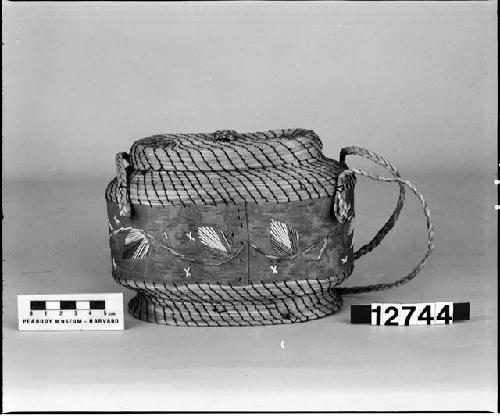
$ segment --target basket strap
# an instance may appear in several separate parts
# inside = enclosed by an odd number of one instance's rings
[[[116,155],[116,175],[118,190],[118,201],[120,216],[129,217],[131,213],[131,209],[129,196],[128,185],[127,169],[125,166],[124,161],[129,162],[129,155],[125,152],[121,152]]]
[[[427,251],[421,260],[412,270],[409,274],[391,283],[386,283],[363,286],[338,288],[339,293],[344,294],[352,294],[384,290],[399,286],[414,278],[423,267],[428,260],[434,248],[434,232],[427,203],[422,195],[410,181],[402,178],[396,168],[379,155],[362,148],[352,146],[341,149],[340,160],[341,164],[345,167],[345,159],[346,155],[357,155],[368,159],[382,166],[392,173],[394,177],[385,177],[372,174],[361,170],[350,168],[344,170],[339,176],[354,174],[364,176],[377,181],[398,183],[400,188],[400,193],[396,207],[390,218],[372,240],[367,244],[361,247],[354,255],[355,260],[373,250],[382,240],[393,227],[401,211],[403,205],[405,193],[403,188],[406,186],[412,191],[419,200],[422,206],[426,222],[428,236],[427,243]]]
[[[355,174],[352,170],[349,170],[345,164],[345,159],[346,155],[358,155],[366,158],[382,166],[396,177],[401,178],[399,171],[391,164],[379,155],[362,148],[356,147],[346,147],[341,150],[340,157],[340,164],[346,168],[340,173],[337,180],[339,184],[343,184],[343,187],[354,187],[355,177],[352,179],[349,178]],[[377,233],[371,241],[360,248],[353,254],[353,259],[356,260],[362,256],[370,252],[380,244],[383,239],[395,225],[403,206],[405,198],[405,187],[400,182],[399,187],[399,194],[397,202],[393,212],[385,224]],[[343,189],[341,188],[341,192],[336,193],[335,204],[336,217],[340,222],[344,222],[348,218],[349,212],[349,206],[346,204]]]

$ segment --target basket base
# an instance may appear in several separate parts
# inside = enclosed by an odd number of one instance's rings
[[[293,299],[288,302],[270,302],[252,306],[243,302],[216,302],[212,303],[200,302],[169,302],[165,305],[165,300],[145,292],[139,291],[129,302],[128,309],[130,314],[135,318],[144,321],[159,324],[181,326],[207,326],[211,327],[232,326],[254,326],[284,324],[298,323],[320,318],[339,311],[343,303],[342,298],[335,290],[330,289],[320,297],[314,296],[314,302],[309,299]]]

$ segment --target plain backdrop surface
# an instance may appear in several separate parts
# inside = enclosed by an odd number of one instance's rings
[[[493,169],[495,150],[492,135],[495,131],[496,24],[495,3],[402,3],[296,2],[280,3],[252,2],[207,4],[201,3],[144,4],[88,3],[4,4],[4,125],[5,176],[27,177],[44,175],[112,175],[114,153],[128,150],[133,140],[153,134],[175,132],[209,132],[225,128],[244,132],[275,128],[298,127],[314,129],[325,141],[325,154],[337,158],[341,145],[368,145],[411,170],[438,169],[456,174],[464,170]]]
[[[3,290],[3,411],[165,410],[495,410],[497,406],[497,247],[495,202],[497,103],[496,2],[424,3],[275,2],[201,3],[4,3],[3,30]],[[413,282],[392,291],[347,297],[341,313],[300,325],[245,328],[184,328],[159,326],[127,318],[125,331],[117,333],[41,333],[16,331],[16,298],[17,294],[123,292],[128,300],[133,295],[112,281],[103,190],[115,173],[114,153],[128,150],[134,140],[151,134],[174,132],[206,132],[228,128],[244,132],[297,126],[315,130],[323,140],[325,154],[336,159],[342,146],[362,145],[385,156],[417,185],[429,202],[436,229],[436,250],[429,264]],[[406,205],[395,229],[375,252],[357,263],[349,285],[377,283],[394,280],[410,270],[425,250],[425,225],[419,205],[408,192]],[[352,303],[435,301],[471,301],[472,320],[446,327],[385,328],[349,325],[349,307]],[[356,188],[356,247],[369,240],[389,215],[396,198],[396,187],[360,179]],[[350,165],[381,172],[355,157]]]

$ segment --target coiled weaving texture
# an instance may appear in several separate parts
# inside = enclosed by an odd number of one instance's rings
[[[321,198],[333,195],[336,188],[336,177],[340,170],[338,163],[326,159],[320,163],[311,163],[307,166],[297,166],[293,169],[276,168],[235,171],[200,171],[196,172],[188,171],[133,171],[129,177],[129,195],[130,203],[154,206],[189,205],[214,205],[222,203],[263,202],[289,202],[315,198]],[[115,178],[107,189],[106,196],[109,201],[118,202],[116,195],[119,188],[118,182]]]
[[[133,144],[128,160],[131,166],[125,168],[126,154],[120,153],[117,157],[117,177],[109,185],[106,191],[106,199],[120,204],[121,212],[125,215],[130,212],[129,204],[139,204],[152,206],[191,205],[211,205],[248,202],[288,202],[333,196],[337,185],[337,176],[342,170],[338,162],[323,156],[321,152],[322,144],[318,136],[310,130],[291,129],[244,134],[225,132],[222,139],[216,134],[196,134],[158,135],[139,140]]]
[[[297,129],[286,129],[252,133],[239,133],[232,131],[220,131],[213,133],[185,134],[170,134],[156,135],[138,140],[133,144],[130,154],[131,165],[135,170],[192,171],[241,170],[267,168],[285,165],[299,165],[315,159],[322,159],[322,144],[320,139],[313,130]]]
[[[434,231],[427,202],[413,184],[402,178],[398,170],[378,154],[355,146],[342,149],[339,162],[324,157],[321,152],[322,146],[320,139],[313,131],[300,129],[239,134],[233,131],[219,131],[212,134],[189,134],[159,135],[139,140],[132,146],[130,154],[120,153],[116,158],[117,176],[106,189],[106,200],[118,203],[121,216],[131,216],[131,204],[157,206],[212,205],[238,203],[288,202],[333,196],[333,215],[338,222],[352,221],[351,203],[345,197],[345,191],[354,187],[356,176],[364,176],[376,181],[396,183],[399,187],[399,195],[393,213],[371,241],[360,248],[352,255],[354,260],[372,251],[393,228],[401,212],[405,198],[405,186],[409,189],[421,203],[427,226],[427,250],[423,257],[409,273],[393,282],[352,287],[337,287],[352,273],[352,260],[344,275],[320,279],[284,280],[237,285],[213,283],[176,285],[159,281],[128,279],[115,269],[112,274],[117,282],[138,292],[129,304],[129,312],[138,319],[156,323],[189,326],[244,326],[302,322],[332,314],[340,309],[343,295],[390,289],[406,283],[415,277],[427,262],[434,248]],[[392,176],[386,177],[347,167],[345,160],[346,155],[358,155],[383,166]]]
[[[137,292],[137,296],[129,302],[129,313],[138,319],[156,323],[184,326],[248,326],[305,322],[312,319],[316,319],[337,312],[342,304],[342,299],[334,288],[338,281],[337,278],[321,280],[301,280],[263,283],[240,286],[213,284],[198,284],[174,285],[159,282],[130,280],[113,275],[117,282]]]

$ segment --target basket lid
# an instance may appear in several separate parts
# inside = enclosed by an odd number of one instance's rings
[[[322,144],[320,139],[312,130],[298,129],[287,129],[252,133],[238,133],[232,130],[220,130],[213,133],[187,134],[166,134],[156,135],[138,140],[133,144],[130,153],[130,162],[135,170],[172,171],[228,171],[275,167],[285,165],[298,165],[322,158]]]
[[[187,205],[211,205],[250,202],[286,202],[334,196],[338,174],[344,169],[339,162],[325,157],[322,153],[322,144],[318,135],[311,130],[299,129],[287,129],[243,134],[226,130],[208,134],[172,134],[156,135],[138,140],[132,146],[129,159],[130,167],[128,178],[128,196],[131,203],[152,206]],[[120,185],[115,179],[109,186],[105,195],[108,200],[117,201]]]

